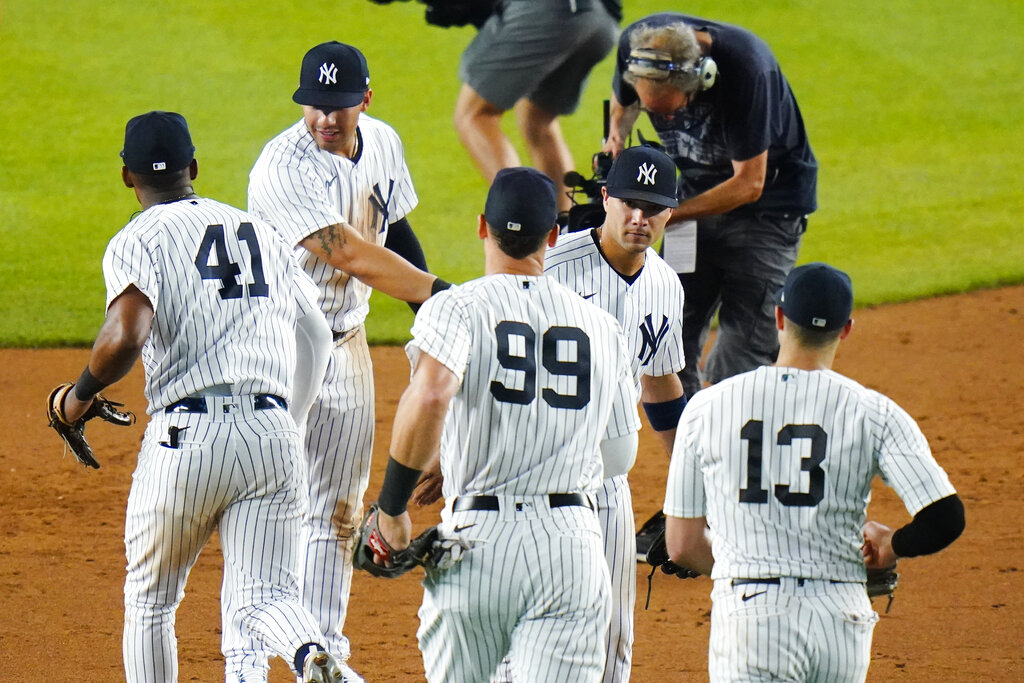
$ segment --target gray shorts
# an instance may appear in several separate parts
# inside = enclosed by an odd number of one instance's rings
[[[462,55],[459,71],[460,80],[470,86],[484,99],[503,110],[511,109],[518,100],[525,97],[542,109],[560,115],[572,113],[577,107],[584,82],[591,69],[609,53],[617,40],[618,24],[599,0],[505,0],[497,12],[489,18]]]

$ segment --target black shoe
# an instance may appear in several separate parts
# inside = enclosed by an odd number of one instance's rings
[[[637,549],[636,558],[638,563],[646,563],[646,556],[656,538],[664,532],[665,528],[665,517],[663,511],[658,511],[649,519],[645,522],[636,534],[636,541]]]

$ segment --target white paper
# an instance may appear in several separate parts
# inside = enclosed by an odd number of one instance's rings
[[[663,241],[663,259],[678,273],[689,273],[694,272],[696,259],[696,229],[697,225],[695,220],[688,220],[667,225]]]

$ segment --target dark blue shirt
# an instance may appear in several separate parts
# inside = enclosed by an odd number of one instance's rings
[[[734,176],[732,162],[748,160],[768,150],[766,179],[761,197],[755,202],[734,209],[732,213],[808,214],[816,209],[817,163],[809,145],[800,111],[792,91],[768,45],[753,33],[740,27],[677,13],[666,12],[649,16],[627,27],[620,36],[613,87],[617,100],[624,106],[632,105],[638,98],[633,88],[622,79],[630,49],[630,34],[639,25],[661,25],[684,22],[695,30],[707,32],[711,37],[710,55],[718,65],[717,81],[709,90],[696,94],[686,108],[676,113],[673,119],[650,113],[649,118],[668,154],[681,170],[680,199],[692,197]]]

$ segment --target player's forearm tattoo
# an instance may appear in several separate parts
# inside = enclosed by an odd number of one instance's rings
[[[321,247],[326,255],[330,256],[334,248],[343,249],[347,242],[347,237],[342,225],[338,224],[332,224],[320,230],[316,234],[319,239]]]

